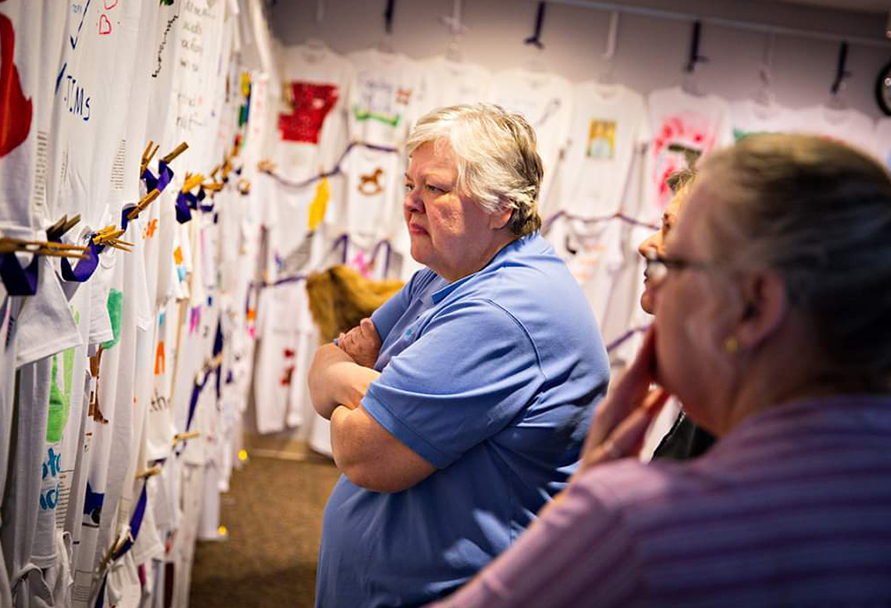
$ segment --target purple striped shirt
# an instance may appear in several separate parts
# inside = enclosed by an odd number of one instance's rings
[[[658,462],[643,465],[630,458],[590,470],[572,483],[562,500],[471,583],[440,605],[451,607],[541,606],[545,607],[608,606],[891,606],[891,396],[842,396],[790,403],[750,417],[717,443],[707,455],[688,463]]]

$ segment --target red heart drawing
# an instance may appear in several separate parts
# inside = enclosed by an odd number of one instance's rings
[[[99,35],[107,35],[111,33],[111,24],[109,20],[105,14],[100,15],[99,28]]]
[[[106,10],[110,10],[110,9],[115,7],[118,4],[119,0],[105,0],[105,1],[104,5]]]

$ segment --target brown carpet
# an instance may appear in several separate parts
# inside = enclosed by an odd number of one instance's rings
[[[311,456],[305,461],[292,461],[255,457],[241,470],[233,473],[229,492],[221,496],[221,522],[228,530],[229,539],[217,542],[197,542],[190,595],[190,608],[247,607],[254,608],[313,607],[316,568],[323,507],[340,473],[331,461],[320,456]]]

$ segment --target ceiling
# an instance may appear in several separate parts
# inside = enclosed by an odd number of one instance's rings
[[[891,9],[891,0],[776,0],[778,1],[809,5],[848,11],[865,12],[887,14]]]

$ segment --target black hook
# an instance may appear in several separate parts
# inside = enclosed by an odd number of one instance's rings
[[[388,0],[386,9],[384,13],[385,25],[385,29],[387,34],[392,34],[392,27],[393,19],[395,8],[395,0]]]
[[[533,36],[528,38],[523,42],[526,44],[531,44],[542,50],[544,47],[540,40],[541,32],[543,24],[546,5],[546,2],[542,1],[538,5],[535,29]]]
[[[840,47],[836,77],[831,89],[833,94],[837,94],[840,92],[843,82],[853,74],[846,70],[847,57],[848,51],[848,45],[847,41],[843,41]]]
[[[698,20],[693,23],[693,28],[689,58],[685,71],[691,73],[695,70],[696,64],[702,62],[708,62],[708,58],[699,54],[700,41],[701,37],[701,30],[702,26],[701,21]]]

